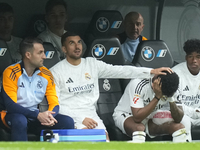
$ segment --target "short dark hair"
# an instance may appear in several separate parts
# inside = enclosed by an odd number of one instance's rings
[[[193,52],[195,52],[200,53],[200,40],[198,39],[191,39],[187,40],[184,44],[184,47],[183,48],[186,54],[188,55],[192,53]]]
[[[0,3],[0,13],[2,13],[9,12],[14,13],[13,9],[9,4],[5,3],[1,2],[3,3]]]
[[[161,88],[163,95],[167,96],[168,97],[172,97],[175,92],[177,91],[179,84],[179,76],[174,72],[170,73],[167,71],[162,71],[166,73],[166,75],[159,75],[157,76],[161,78],[162,87]]]
[[[20,52],[20,53],[22,56],[23,59],[25,56],[25,54],[26,52],[31,50],[34,46],[34,45],[32,44],[37,43],[43,44],[43,41],[40,39],[36,37],[28,37],[24,38],[21,42],[19,46]]]
[[[67,5],[65,1],[63,0],[49,0],[46,4],[45,9],[46,13],[49,13],[51,11],[54,6],[60,5],[64,6],[64,7],[67,12]]]
[[[69,31],[65,33],[64,33],[61,38],[61,42],[62,46],[64,46],[64,42],[65,42],[67,37],[72,36],[81,36],[79,35],[78,34],[74,32],[69,32]]]

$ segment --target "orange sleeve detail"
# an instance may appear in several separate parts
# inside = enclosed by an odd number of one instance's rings
[[[147,38],[143,36],[142,39],[142,41],[149,40]]]
[[[46,93],[45,95],[47,99],[49,107],[48,110],[51,111],[53,110],[55,106],[59,105],[58,99],[55,87],[55,85],[54,81],[53,76],[50,71],[46,68],[45,67],[41,67],[42,70],[45,70],[45,72],[42,71],[42,76],[48,80],[48,84],[46,89]]]
[[[15,66],[11,66],[7,68],[3,73],[3,78],[2,85],[3,83],[3,88],[7,95],[16,103],[17,103],[17,88],[18,90],[17,83],[19,73],[21,76],[21,71],[17,73],[14,72],[13,69]]]

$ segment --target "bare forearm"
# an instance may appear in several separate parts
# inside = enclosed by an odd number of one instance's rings
[[[169,102],[170,106],[170,109],[172,117],[176,123],[180,123],[182,119],[184,114],[181,108],[180,108],[173,102]]]
[[[158,102],[158,100],[154,98],[153,99],[149,104],[142,108],[138,109],[136,110],[138,111],[132,110],[132,111],[134,119],[134,121],[139,123],[152,113],[152,112],[156,106]]]

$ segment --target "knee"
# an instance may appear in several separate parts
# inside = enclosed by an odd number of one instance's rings
[[[66,117],[66,126],[67,124],[66,128],[70,129],[74,129],[74,121],[71,117],[67,116]]]
[[[174,124],[171,129],[172,129],[172,132],[174,132],[180,129],[182,129],[186,127],[181,123],[174,123]]]
[[[145,126],[141,123],[137,125],[135,131],[144,131],[145,130]]]
[[[67,129],[74,129],[74,121],[71,117],[63,115],[59,115],[59,117],[55,119],[58,119],[58,123],[60,123],[59,127],[60,125],[60,128]]]
[[[23,115],[19,114],[15,114],[11,117],[13,118],[9,121],[8,122],[8,123],[11,127],[12,129],[13,127],[18,129],[27,128],[27,118]]]

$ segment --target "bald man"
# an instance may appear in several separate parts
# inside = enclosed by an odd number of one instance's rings
[[[132,62],[133,59],[138,45],[140,41],[146,40],[148,39],[140,35],[143,30],[144,26],[144,20],[141,14],[137,12],[130,12],[125,16],[124,23],[124,32],[118,35],[117,36],[120,41],[120,42],[122,45],[122,49],[124,56],[127,61]]]

